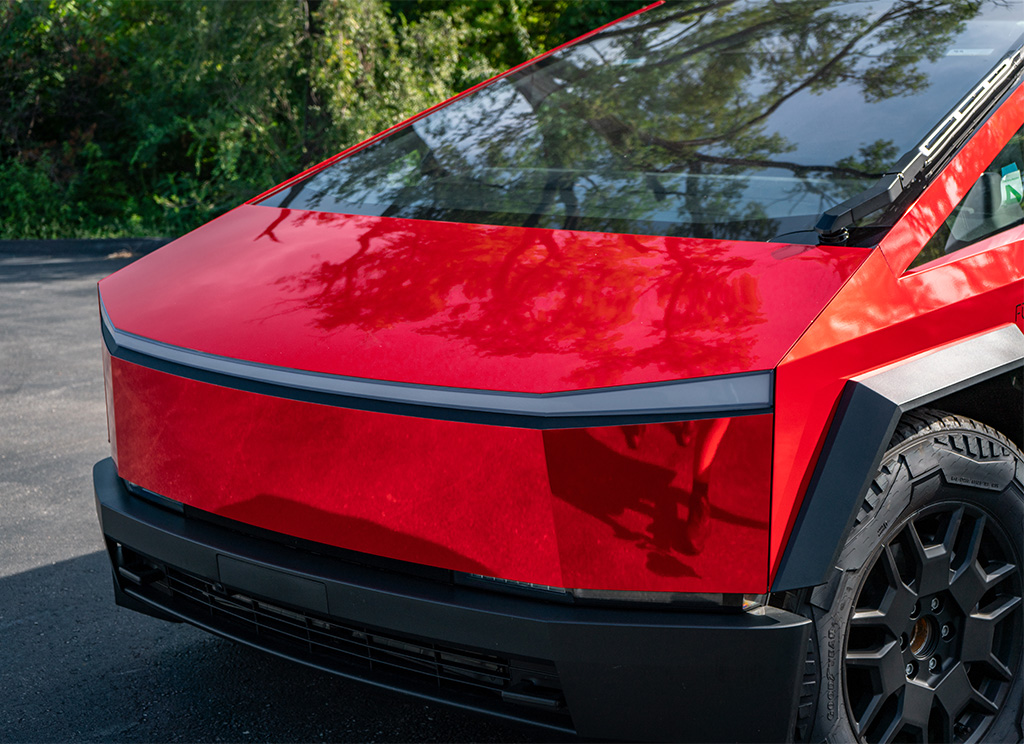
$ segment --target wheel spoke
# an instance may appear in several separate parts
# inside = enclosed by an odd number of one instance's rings
[[[951,593],[963,612],[968,614],[974,611],[985,592],[994,585],[991,580],[991,575],[986,573],[978,561],[978,556],[983,539],[987,520],[982,514],[969,521],[968,535],[965,550],[955,558],[956,566],[950,582]],[[995,581],[1003,580],[1002,574]]]
[[[887,613],[881,610],[875,609],[861,610],[855,611],[851,617],[851,625],[857,627],[871,627],[879,625],[887,626]]]
[[[885,546],[883,552],[883,556],[885,560],[885,570],[890,582],[890,586],[894,588],[904,585],[898,569],[897,563],[890,544]]]
[[[982,612],[973,613],[972,617],[982,618],[992,623],[993,625],[998,623],[1017,608],[1021,603],[1021,598],[1017,596],[1003,598],[999,605],[988,609]]]
[[[925,685],[910,681],[905,686],[901,709],[901,719],[903,727],[912,726],[923,732],[927,732],[928,724],[935,698],[935,690]]]
[[[994,654],[990,654],[987,660],[989,666],[1003,681],[1008,682],[1013,679],[1013,672],[1003,661],[997,658]]]
[[[986,575],[976,560],[960,567],[955,574],[950,585],[950,592],[962,612],[969,614],[973,612],[988,588]]]
[[[902,704],[902,694],[898,703],[898,712],[889,723],[886,728],[877,738],[880,744],[888,744],[894,741],[896,736],[899,734],[903,727]],[[864,735],[864,729],[860,732]]]
[[[1012,678],[1012,672],[1001,662],[993,658],[993,649],[996,625],[1005,618],[1021,604],[1021,597],[1008,597],[998,605],[983,612],[974,613],[965,618],[961,649],[961,660],[965,662],[978,662],[988,664],[1008,680]],[[994,666],[993,661],[999,666]]]
[[[953,742],[956,729],[956,723],[959,713],[952,713],[946,709],[939,699],[938,690],[936,690],[936,700],[938,703],[937,708],[941,714],[938,718],[942,729],[938,736],[931,736],[928,738],[943,742]],[[929,725],[929,734],[932,734],[931,727]]]
[[[981,694],[976,692],[973,702],[987,715],[997,715],[999,712],[999,706],[993,701]]]
[[[1014,575],[1017,567],[1013,564],[1008,563],[1004,563],[990,571],[984,572],[986,590],[990,590],[1007,578]]]
[[[975,616],[970,616],[965,619],[962,635],[962,641],[960,657],[963,662],[971,663],[976,662],[987,662],[990,655],[994,639],[994,624],[986,618]]]
[[[959,566],[964,566],[976,562],[979,553],[986,524],[986,518],[982,515],[978,515],[974,519],[970,520],[968,529],[969,533],[966,546],[966,551],[962,556],[958,556],[957,559]]]
[[[944,544],[925,546],[922,541],[914,523],[910,522],[906,528],[918,567],[918,581],[916,589],[918,595],[934,594],[947,588],[950,583],[950,560],[952,553]]]
[[[951,730],[956,720],[977,694],[968,678],[967,671],[963,663],[957,663],[943,678],[935,688],[935,696],[946,715]]]
[[[855,611],[851,619],[851,625],[859,627],[883,626],[893,638],[898,638],[905,628],[906,621],[917,598],[916,592],[904,583],[899,573],[891,546],[887,545],[883,549],[880,559],[888,588],[883,599],[879,603],[880,607],[859,609]]]
[[[872,697],[861,716],[857,721],[858,730],[862,733],[866,732],[872,725],[875,719],[882,708],[889,695],[880,693],[872,696]]]
[[[876,671],[880,681],[883,698],[900,689],[906,683],[906,674],[901,652],[897,641],[893,640],[886,643],[878,649],[869,650],[847,651],[846,662],[849,666],[869,668]]]
[[[961,506],[951,513],[944,538],[942,544],[946,552],[952,553],[958,537],[962,525],[965,512],[965,508]]]
[[[895,638],[899,637],[905,627],[906,621],[918,597],[918,593],[905,584],[899,572],[891,547],[887,545],[884,552],[887,559],[891,590],[885,601],[886,625]]]
[[[923,565],[927,560],[927,551],[913,522],[911,522],[906,525],[905,531],[909,538],[911,548],[912,548],[919,572]]]
[[[955,730],[956,722],[967,709],[971,708],[987,716],[995,716],[1000,710],[995,703],[973,687],[963,663],[959,663],[948,671],[935,689],[935,695],[943,714],[944,740],[951,741]]]
[[[851,626],[864,628],[880,626],[886,630],[891,638],[897,639],[904,630],[908,617],[916,599],[916,595],[904,586],[899,589],[889,591],[889,595],[883,603],[883,609],[871,609],[855,611],[851,617]]]

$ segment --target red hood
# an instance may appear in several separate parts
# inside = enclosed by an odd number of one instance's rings
[[[578,232],[343,215],[244,205],[100,282],[101,298],[113,324],[119,330],[180,347],[253,362],[336,375],[454,387],[538,393],[652,382],[771,369],[868,254],[866,249]]]

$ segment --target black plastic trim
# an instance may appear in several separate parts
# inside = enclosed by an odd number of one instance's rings
[[[852,526],[865,493],[876,473],[901,416],[909,411],[1014,369],[1024,367],[1024,334],[1016,325],[1009,325],[922,354],[850,380],[846,384],[820,457],[771,588],[775,592],[819,585],[827,580]]]
[[[824,244],[841,243],[845,240],[845,231],[856,222],[876,211],[895,203],[896,200],[920,174],[925,165],[926,157],[923,152],[913,151],[904,156],[894,167],[892,171],[883,174],[879,181],[863,192],[824,212],[815,227],[816,232]]]
[[[185,378],[276,397],[341,407],[428,418],[534,429],[548,429],[650,423],[687,419],[770,413],[774,390],[774,371],[765,371],[645,384],[539,394],[420,385],[329,375],[248,362],[177,347],[118,330],[112,323],[101,302],[102,335],[110,355],[132,363]]]
[[[311,603],[344,621],[482,652],[554,663],[575,733],[605,739],[684,741],[784,741],[792,734],[810,620],[776,608],[766,608],[756,613],[721,613],[570,606],[450,585],[371,568],[257,539],[166,510],[128,493],[109,458],[94,466],[94,487],[102,530],[114,559],[120,544],[178,570],[224,584],[224,559],[245,564],[235,580],[252,586],[232,587],[278,602],[283,591],[292,607]],[[442,702],[526,722],[551,726],[547,712],[509,703],[512,712],[411,688],[389,678],[370,678],[327,667],[330,672]],[[133,591],[122,577],[120,595],[228,638],[232,635],[200,618],[177,613],[140,589]],[[251,638],[233,639],[259,647]],[[312,665],[308,660],[270,651]]]

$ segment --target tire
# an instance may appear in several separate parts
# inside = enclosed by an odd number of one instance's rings
[[[814,620],[815,629],[809,652],[810,702],[801,706],[798,738],[819,742],[936,741],[1021,742],[1024,738],[1021,721],[1024,698],[1024,482],[1024,454],[1003,435],[976,421],[934,410],[920,410],[903,417],[866,496],[829,582],[813,591],[803,608]]]

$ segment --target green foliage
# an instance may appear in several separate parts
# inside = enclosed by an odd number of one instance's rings
[[[425,0],[413,3],[406,0],[258,0],[249,2],[110,0],[0,0],[0,184],[0,238],[181,234],[309,166],[489,76],[645,4],[623,0]]]

